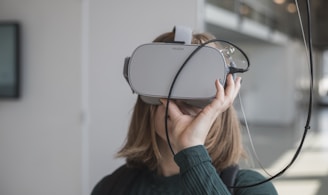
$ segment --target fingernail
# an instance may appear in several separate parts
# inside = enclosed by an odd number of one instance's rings
[[[160,101],[164,106],[166,102],[164,99],[160,99]]]

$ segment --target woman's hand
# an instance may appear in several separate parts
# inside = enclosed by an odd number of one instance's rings
[[[170,100],[168,114],[169,115],[168,122],[168,129],[171,143],[178,152],[186,148],[198,145],[204,145],[207,135],[212,125],[218,116],[228,108],[231,106],[239,91],[240,87],[241,78],[238,76],[234,82],[232,75],[230,73],[227,77],[227,84],[225,90],[217,79],[215,83],[217,89],[216,96],[211,103],[201,110],[196,116],[190,115],[182,111],[177,104]],[[165,107],[167,104],[167,100],[163,99],[161,101]]]

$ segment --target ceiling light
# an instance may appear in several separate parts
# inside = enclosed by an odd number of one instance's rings
[[[240,8],[240,13],[243,15],[248,15],[250,12],[250,10],[248,6],[242,5]]]
[[[289,3],[287,6],[287,11],[290,13],[295,13],[297,10],[296,5],[293,3]]]
[[[286,0],[273,0],[274,3],[278,4],[282,4],[286,2]]]

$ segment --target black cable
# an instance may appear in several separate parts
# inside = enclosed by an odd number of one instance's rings
[[[308,43],[309,51],[310,75],[310,93],[309,100],[308,115],[306,124],[305,128],[308,129],[310,129],[310,125],[312,109],[313,99],[313,79],[314,81],[313,74],[313,58],[312,49],[313,51],[312,44],[312,39],[311,22],[311,13],[309,0],[306,0],[306,4],[308,24]]]
[[[309,0],[305,0],[306,4],[307,16],[307,20],[308,26],[307,24],[308,36],[308,50],[309,54],[310,76],[309,103],[307,119],[305,127],[304,132],[299,145],[293,157],[287,166],[279,172],[269,178],[259,182],[253,184],[241,186],[226,186],[229,188],[245,188],[252,187],[263,184],[272,180],[282,175],[285,171],[291,167],[299,155],[304,143],[307,133],[310,128],[310,124],[312,112],[313,90],[313,64],[312,45],[311,22],[311,18],[310,13],[311,13]],[[240,48],[233,44],[227,41],[215,39],[213,39],[198,46],[188,57],[182,65],[176,74],[172,82],[167,99],[166,107],[165,112],[165,129],[167,141],[171,151],[174,156],[175,153],[171,144],[168,132],[168,128],[167,124],[169,103],[171,99],[171,95],[176,81],[180,73],[184,67],[194,54],[200,50],[201,48],[210,43],[215,42],[219,42],[219,41],[228,43],[240,50],[245,57],[248,63],[247,69],[234,70],[237,72],[246,72],[249,68],[249,61],[247,55]]]

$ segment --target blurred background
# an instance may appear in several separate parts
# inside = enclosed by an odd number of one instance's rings
[[[56,195],[89,194],[93,187],[99,180],[122,164],[124,160],[115,158],[115,154],[124,141],[131,113],[136,97],[131,91],[122,74],[124,58],[130,55],[137,46],[150,42],[161,33],[171,31],[175,25],[190,26],[196,32],[210,32],[220,39],[231,41],[243,49],[249,57],[251,64],[250,70],[244,74],[240,99],[236,100],[235,105],[243,124],[244,143],[250,158],[242,163],[242,167],[256,169],[266,176],[273,175],[284,168],[292,158],[300,141],[307,120],[310,80],[308,58],[301,29],[303,25],[307,36],[307,21],[305,9],[305,1],[300,0],[298,6],[292,0],[168,0],[164,1],[142,0],[138,1],[70,0],[0,0],[0,24],[15,22],[20,27],[19,62],[19,97],[1,97],[0,102],[0,195],[28,195],[43,194]],[[328,3],[323,0],[311,0],[311,8],[314,69],[314,86],[311,125],[304,147],[294,165],[284,174],[273,181],[279,193],[283,195],[292,194],[317,195],[327,194],[328,162],[328,146],[327,142],[328,116],[328,37],[327,14]],[[1,82],[8,81],[8,69],[0,67]],[[250,141],[245,121],[247,121],[252,141]],[[4,43],[5,39],[0,39],[0,45]],[[254,155],[251,142],[256,150]],[[298,16],[302,16],[302,25]]]

